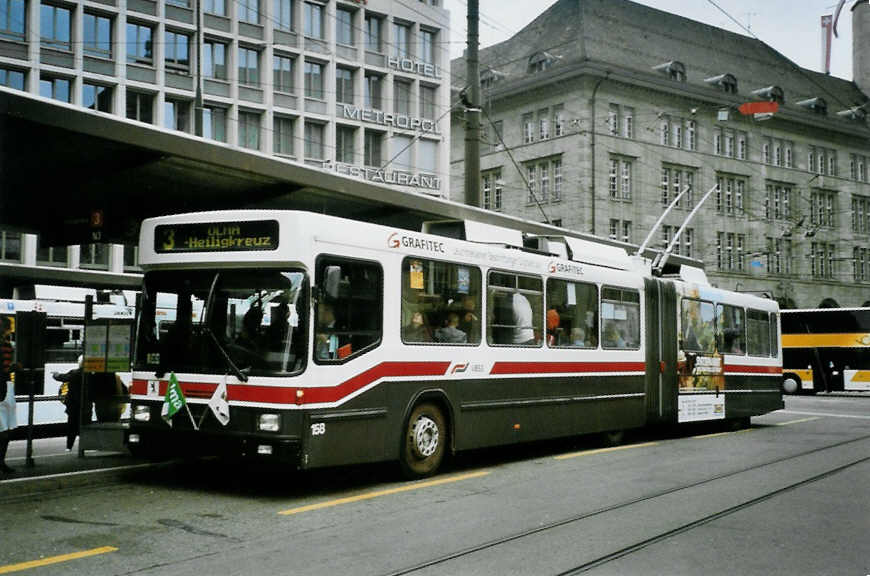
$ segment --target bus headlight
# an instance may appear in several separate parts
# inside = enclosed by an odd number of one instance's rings
[[[150,406],[146,405],[135,405],[134,410],[133,417],[135,421],[144,422],[149,422],[151,413]]]
[[[279,415],[266,413],[267,414],[260,414],[258,421],[258,430],[270,432],[278,432],[280,428],[280,424]]]

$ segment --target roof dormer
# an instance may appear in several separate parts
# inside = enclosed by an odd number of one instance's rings
[[[490,68],[488,68],[482,72],[480,76],[480,83],[482,88],[487,89],[492,88],[493,85],[506,77],[506,74],[497,70]]]
[[[665,74],[672,80],[680,82],[686,82],[686,73],[684,64],[675,60],[667,62],[653,67],[653,69]]]
[[[822,97],[815,97],[809,99],[803,100],[796,103],[798,105],[820,115],[827,115],[827,103]]]
[[[778,103],[780,104],[784,104],[784,93],[781,87],[774,85],[752,91],[753,96],[760,99]]]
[[[559,58],[545,51],[539,51],[532,54],[529,59],[528,70],[529,73],[535,73],[544,71],[550,68]]]
[[[737,93],[737,81],[736,77],[728,73],[718,75],[704,79],[704,82],[710,85],[718,88],[726,93],[735,94]]]
[[[855,106],[851,108],[836,112],[837,116],[845,118],[850,120],[857,121],[863,121],[866,117],[866,111],[862,105],[860,106]]]

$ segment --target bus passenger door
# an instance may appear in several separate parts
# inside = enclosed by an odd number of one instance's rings
[[[672,422],[676,420],[677,383],[676,360],[677,355],[676,294],[673,283],[657,279],[647,279],[645,283],[646,301],[646,379],[647,419],[650,424]]]

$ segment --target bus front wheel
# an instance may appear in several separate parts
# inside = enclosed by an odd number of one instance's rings
[[[796,376],[792,375],[788,375],[784,377],[782,385],[783,391],[786,394],[793,395],[798,393],[800,389],[800,384],[799,380]]]
[[[448,440],[448,432],[444,415],[439,407],[430,403],[423,403],[416,406],[412,411],[408,419],[404,432],[401,456],[401,464],[404,475],[409,478],[420,478],[430,476],[436,472],[443,460]]]

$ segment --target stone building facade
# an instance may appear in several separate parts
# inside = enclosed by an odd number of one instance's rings
[[[862,85],[802,69],[762,42],[625,0],[560,0],[514,37],[480,52],[483,105],[481,144],[481,206],[639,245],[669,203],[682,190],[686,193],[653,238],[658,247],[670,241],[690,211],[715,187],[675,246],[679,253],[703,260],[712,283],[725,288],[770,294],[786,306],[813,307],[821,305],[860,306],[870,302],[870,151]],[[464,199],[463,121],[461,111],[454,115],[451,157],[451,198]],[[746,103],[777,103],[776,113],[741,113]],[[454,90],[461,89],[466,67],[461,59],[453,60]],[[870,7],[865,0],[854,5],[854,18],[864,18]]]

